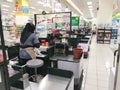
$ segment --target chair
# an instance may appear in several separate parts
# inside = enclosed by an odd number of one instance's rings
[[[37,68],[41,67],[41,65],[42,67],[44,63],[43,60],[37,59],[31,59],[33,60],[29,60],[26,64],[26,66],[30,68],[34,68],[35,71],[33,76],[31,76],[32,78],[35,77],[35,82],[37,82]]]

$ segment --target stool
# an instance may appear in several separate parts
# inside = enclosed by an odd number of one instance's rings
[[[44,64],[42,60],[38,59],[31,59],[33,60],[29,60],[26,64],[26,66],[30,68],[34,68],[35,70],[35,75],[32,76],[35,76],[35,82],[37,82],[37,68],[38,68],[42,66],[44,65],[42,64]]]

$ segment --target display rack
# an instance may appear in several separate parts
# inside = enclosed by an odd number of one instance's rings
[[[105,44],[103,43],[109,44],[111,39],[111,30],[113,29],[109,28],[106,28],[102,29],[98,29],[97,34],[97,43],[98,43]]]
[[[116,43],[117,39],[118,30],[117,29],[109,28],[104,28],[102,29],[98,29],[97,34],[97,43],[105,44],[104,43],[106,44],[115,43]]]
[[[118,29],[114,29],[114,27],[111,31],[111,44],[116,44],[117,42],[118,33]]]

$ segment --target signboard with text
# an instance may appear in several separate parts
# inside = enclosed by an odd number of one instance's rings
[[[79,17],[73,17],[71,18],[72,20],[72,24],[70,25],[75,26],[79,26]]]
[[[28,1],[29,0],[14,0],[15,6],[16,15],[28,15],[29,14]]]

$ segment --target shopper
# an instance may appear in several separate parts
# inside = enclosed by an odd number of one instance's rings
[[[21,35],[20,42],[20,49],[19,56],[20,60],[19,58],[19,64],[22,65],[26,64],[27,61],[31,59],[35,59],[36,57],[34,50],[35,47],[38,48],[40,47],[40,43],[34,32],[35,30],[35,26],[31,23],[27,23],[25,26]]]

